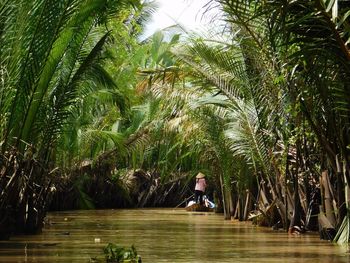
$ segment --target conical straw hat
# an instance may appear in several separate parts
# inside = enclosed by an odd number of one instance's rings
[[[196,177],[198,179],[206,177],[205,176],[203,173],[199,172]]]

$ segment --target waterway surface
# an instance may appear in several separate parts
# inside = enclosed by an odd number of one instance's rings
[[[110,242],[127,247],[134,245],[141,256],[143,263],[171,262],[175,263],[244,262],[286,262],[290,263],[311,262],[333,263],[350,262],[350,254],[347,247],[343,247],[320,240],[317,234],[289,235],[284,232],[274,231],[270,229],[253,226],[250,222],[245,223],[232,221],[224,221],[222,214],[187,212],[181,209],[137,209],[133,210],[107,210],[85,211],[72,211],[49,213],[47,223],[42,234],[30,236],[16,236],[7,241],[0,241],[0,262],[90,262],[92,257],[103,256],[102,249]]]

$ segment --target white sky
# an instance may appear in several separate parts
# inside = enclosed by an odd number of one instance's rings
[[[153,16],[152,20],[147,27],[145,35],[149,35],[153,33],[157,30],[165,28],[178,23],[185,26],[186,29],[192,30],[200,27],[209,21],[203,17],[204,7],[208,0],[155,0],[158,2],[159,8],[157,12]]]

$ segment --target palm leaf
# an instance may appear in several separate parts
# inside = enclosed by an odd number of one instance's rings
[[[70,106],[74,104],[74,99],[77,97],[79,84],[87,72],[92,69],[92,65],[100,52],[109,34],[110,33],[106,33],[97,43],[80,65],[74,74],[69,82],[65,85],[58,86],[58,88],[51,95],[51,105],[49,109],[47,109],[51,112],[47,115],[51,117],[47,120],[44,138],[51,143],[56,143],[52,139],[60,132],[67,118],[70,114]]]
[[[34,1],[29,13],[32,14],[27,19],[27,26],[24,33],[25,36],[31,36],[27,39],[24,38],[24,47],[26,51],[17,85],[17,91],[10,110],[11,114],[9,121],[9,126],[8,133],[12,128],[15,133],[14,136],[21,138],[22,132],[25,131],[26,124],[25,123],[30,111],[31,104],[37,95],[37,82],[49,55],[53,44],[59,35],[59,32],[67,5],[66,1],[64,2],[57,2],[49,0],[44,1]],[[24,113],[24,116],[14,114],[17,112]],[[24,140],[27,139],[25,135]]]

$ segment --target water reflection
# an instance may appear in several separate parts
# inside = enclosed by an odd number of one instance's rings
[[[246,223],[224,221],[223,216],[212,213],[190,213],[179,209],[175,210],[167,209],[147,209],[143,210],[114,210],[78,211],[50,213],[48,217],[50,224],[46,227],[41,235],[15,237],[8,241],[0,241],[0,262],[88,262],[91,258],[101,254],[102,248],[110,241],[126,247],[134,244],[142,258],[144,262],[154,263],[161,262],[192,262],[196,263],[217,262],[313,262],[350,262],[350,255],[345,247],[341,247],[325,241],[320,241],[318,236],[312,234],[296,236],[289,236],[283,232],[275,232],[269,229],[254,227],[250,222]]]

